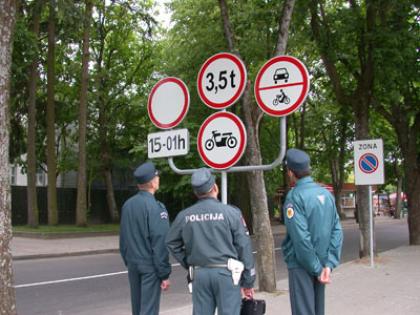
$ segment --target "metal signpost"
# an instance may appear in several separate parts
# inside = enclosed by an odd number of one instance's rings
[[[357,185],[368,185],[369,193],[369,213],[370,221],[369,219],[370,227],[370,257],[371,267],[374,267],[373,237],[373,218],[372,195],[372,185],[380,185],[384,183],[384,172],[383,149],[383,144],[382,139],[374,139],[372,140],[362,140],[353,142],[354,146],[355,183]]]
[[[225,110],[240,98],[245,89],[247,74],[244,63],[234,54],[226,53],[218,53],[206,60],[199,71],[197,79],[197,90],[202,101],[209,107],[220,111],[210,116],[205,120],[200,128],[197,139],[197,147],[203,162],[215,171],[220,171],[222,176],[221,187],[221,197],[223,203],[227,204],[227,172],[241,172],[270,170],[281,164],[286,152],[286,116],[294,112],[303,104],[309,91],[309,77],[307,69],[298,59],[288,56],[281,56],[270,59],[262,68],[258,74],[254,89],[255,96],[258,104],[264,112],[272,116],[280,117],[279,156],[270,164],[262,165],[234,166],[243,154],[247,143],[245,126],[237,116]],[[171,89],[167,87],[162,89],[158,82],[149,96],[149,104],[152,98],[152,110],[148,111],[152,121],[158,128],[165,129],[174,127],[178,122],[182,106],[183,100],[187,98],[188,92],[177,93],[182,96],[175,98],[179,104],[175,106],[177,114],[172,113],[173,100],[169,94],[173,94]],[[174,172],[181,175],[192,174],[196,169],[180,169],[176,166],[172,157],[178,155],[174,150],[164,153],[162,148],[168,149],[167,139],[175,139],[173,134],[167,136],[162,133],[148,135],[149,158],[167,156],[169,165]],[[151,152],[159,148],[159,144],[162,153]],[[188,149],[181,151],[183,155]],[[177,146],[184,145],[182,141]],[[171,118],[165,117],[170,114]],[[155,88],[160,92],[156,93]]]

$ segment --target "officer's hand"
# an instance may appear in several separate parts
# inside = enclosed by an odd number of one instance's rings
[[[324,267],[319,277],[318,278],[319,282],[321,282],[323,284],[329,284],[331,281],[330,277],[331,271],[332,270],[328,267]]]
[[[242,294],[243,297],[248,300],[251,299],[253,299],[254,293],[254,289],[252,288],[241,288]]]
[[[164,280],[163,279],[160,286],[163,291],[165,291],[169,289],[170,285],[170,280],[168,279]]]

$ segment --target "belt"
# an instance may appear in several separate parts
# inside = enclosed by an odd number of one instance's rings
[[[208,264],[210,265],[200,266],[194,266],[195,269],[206,268],[227,268],[227,264]]]

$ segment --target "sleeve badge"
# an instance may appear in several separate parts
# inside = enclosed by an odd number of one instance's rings
[[[292,219],[294,215],[294,211],[292,207],[288,207],[286,210],[286,215],[288,219]]]

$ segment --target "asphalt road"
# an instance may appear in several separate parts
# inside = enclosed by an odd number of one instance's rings
[[[14,269],[17,299],[18,315],[113,315],[130,314],[130,296],[127,276],[124,266],[118,254],[105,254],[99,255],[15,261]],[[163,294],[161,304],[161,314],[176,314],[176,310],[190,304],[191,300],[186,288],[185,270],[173,261],[173,271],[171,277],[172,285],[170,291]],[[394,221],[377,224],[375,229],[377,250],[381,252],[400,246],[408,244],[408,229],[406,221]],[[344,244],[342,258],[343,263],[358,258],[359,231],[356,225],[344,228]],[[275,240],[277,267],[277,279],[287,278],[287,271],[281,257],[280,245],[284,235],[276,235]]]

